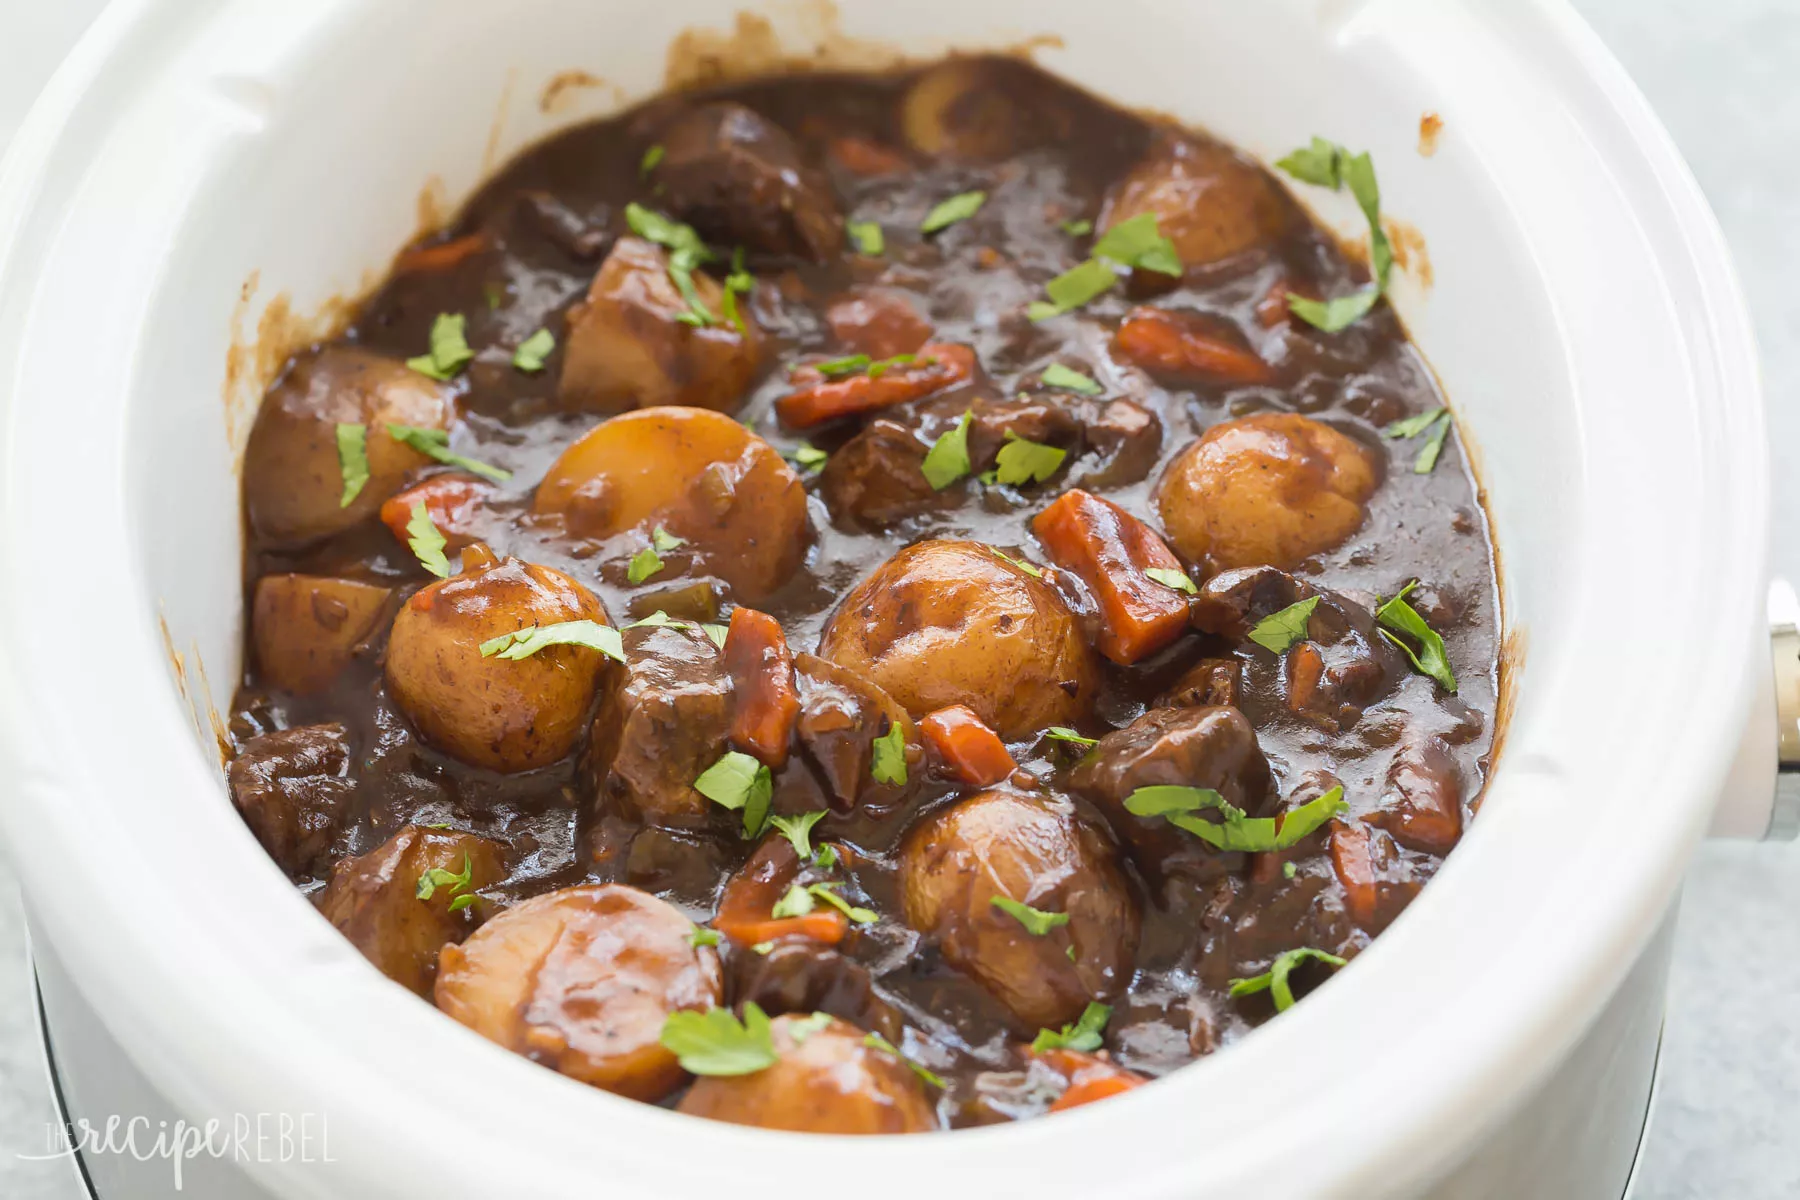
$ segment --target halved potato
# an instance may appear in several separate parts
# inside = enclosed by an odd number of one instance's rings
[[[373,852],[340,861],[318,904],[321,911],[369,960],[393,980],[423,995],[432,985],[440,948],[467,935],[477,924],[479,901],[452,909],[458,898],[500,881],[505,873],[502,848],[494,841],[471,834],[406,826]],[[420,879],[435,869],[460,876],[466,867],[469,873],[467,884],[432,884],[429,898],[419,898]]]
[[[534,506],[537,513],[559,513],[571,535],[600,539],[637,529],[648,535],[658,525],[682,539],[707,570],[728,582],[742,601],[752,601],[777,589],[799,565],[806,549],[807,517],[805,492],[797,475],[772,446],[729,417],[701,408],[659,407],[623,414],[598,425],[564,451],[539,485]]]
[[[773,1020],[771,1034],[778,1057],[776,1064],[751,1074],[699,1078],[680,1103],[677,1111],[737,1124],[803,1132],[851,1134],[908,1133],[938,1128],[935,1110],[914,1073],[892,1053],[869,1045],[865,1032],[836,1017],[785,1015]]]
[[[438,430],[448,429],[454,414],[450,392],[443,385],[393,360],[356,348],[335,345],[299,361],[264,399],[245,450],[243,473],[246,510],[257,533],[271,543],[292,545],[322,538],[351,527],[376,513],[384,501],[402,486],[408,473],[431,462],[426,455],[388,436],[387,423]],[[345,489],[338,448],[337,425],[365,425],[369,479],[349,505],[340,503]]]
[[[565,888],[536,897],[496,915],[462,945],[443,948],[435,991],[438,1008],[489,1040],[580,1081],[639,1100],[655,1103],[681,1084],[685,1072],[659,1039],[670,1012],[713,1008],[722,1001],[722,974],[716,950],[691,944],[692,922],[672,905],[628,886],[607,885]]]
[[[394,592],[389,588],[346,579],[283,573],[266,575],[257,581],[253,597],[251,627],[256,662],[264,679],[275,686],[303,695],[328,688],[350,661],[357,646],[372,632]]]

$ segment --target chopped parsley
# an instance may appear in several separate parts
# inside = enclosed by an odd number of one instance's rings
[[[971,472],[971,464],[967,443],[972,410],[966,410],[954,427],[936,438],[921,464],[922,473],[932,488],[940,491]]]
[[[851,921],[858,924],[873,924],[879,919],[877,914],[871,910],[856,906],[836,894],[835,889],[841,885],[835,882],[822,882],[809,885],[807,890],[811,895],[823,900],[841,912]]]
[[[1419,583],[1415,580],[1410,582],[1393,597],[1377,607],[1376,616],[1382,635],[1404,652],[1416,670],[1433,679],[1448,692],[1455,694],[1458,686],[1449,664],[1445,642],[1404,599]],[[1417,650],[1396,633],[1418,643]]]
[[[659,525],[654,527],[652,534],[653,547],[660,552],[669,552],[687,544],[687,539],[669,533],[664,526]]]
[[[1047,481],[1061,466],[1067,456],[1066,450],[1022,438],[1009,429],[1004,432],[1004,443],[997,454],[995,472],[996,482],[1005,485],[1018,485]]]
[[[976,190],[958,194],[940,202],[932,208],[920,226],[921,233],[928,235],[939,231],[955,223],[971,218],[981,209],[987,197],[986,191]]]
[[[1414,474],[1429,474],[1435,466],[1453,423],[1450,413],[1442,406],[1426,412],[1393,422],[1384,429],[1385,436],[1392,439],[1410,439],[1424,434],[1428,435],[1416,456],[1413,468]]]
[[[665,147],[659,143],[647,148],[640,161],[639,167],[640,177],[647,177],[660,163],[666,154]]]
[[[620,662],[625,662],[620,631],[594,620],[582,619],[539,626],[532,626],[501,635],[480,644],[481,658],[496,657],[511,660],[522,660],[550,646],[575,645],[593,649]]]
[[[447,431],[389,423],[385,426],[390,437],[439,462],[466,470],[495,482],[504,482],[512,478],[512,472],[449,451],[449,435]]]
[[[1309,637],[1309,621],[1321,598],[1315,595],[1289,605],[1261,620],[1250,630],[1248,636],[1250,640],[1278,655],[1284,653],[1295,644]]]
[[[417,882],[415,897],[421,900],[430,900],[439,888],[446,888],[450,897],[449,911],[455,912],[471,906],[477,898],[469,889],[472,883],[472,857],[465,849],[462,872],[455,873],[443,868],[433,867],[421,874]]]
[[[885,250],[885,236],[879,223],[872,221],[847,221],[846,226],[847,234],[861,255],[873,257],[882,255]]]
[[[804,916],[812,912],[815,907],[815,902],[812,894],[804,885],[794,884],[772,905],[771,918],[779,920]]]
[[[1229,994],[1233,998],[1259,993],[1266,990],[1271,992],[1276,1011],[1284,1012],[1295,1003],[1289,977],[1294,969],[1307,960],[1315,960],[1339,969],[1347,964],[1345,958],[1317,949],[1305,947],[1283,952],[1273,962],[1269,971],[1249,978],[1231,980]]]
[[[629,561],[627,569],[627,579],[632,584],[641,584],[662,570],[664,563],[653,547],[643,547]]]
[[[828,453],[806,441],[802,441],[789,456],[796,465],[809,469],[822,468],[829,458]]]
[[[1035,578],[1042,579],[1043,574],[1041,569],[1032,564],[1008,555],[992,546],[987,547],[995,557]]]
[[[362,491],[370,477],[370,468],[367,456],[367,427],[359,423],[338,423],[335,428],[336,444],[343,487],[340,499],[340,508],[348,507]]]
[[[736,327],[741,334],[748,334],[747,321],[739,307],[737,296],[743,295],[747,296],[754,287],[755,279],[744,267],[744,249],[740,246],[734,251],[730,271],[724,280],[722,296],[722,307],[726,320]]]
[[[941,1077],[905,1055],[879,1034],[871,1032],[866,1035],[863,1043],[866,1047],[884,1051],[891,1054],[912,1070],[918,1078],[927,1084],[940,1090],[946,1089],[947,1085]]]
[[[770,824],[787,839],[800,860],[804,862],[812,858],[814,854],[810,839],[811,829],[828,814],[822,810],[816,810],[791,817],[776,815],[771,818]]]
[[[1085,748],[1097,745],[1098,739],[1087,737],[1070,728],[1056,726],[1046,729],[1044,736],[1052,740]]]
[[[694,780],[694,788],[708,799],[728,810],[742,811],[744,836],[753,837],[760,835],[767,823],[772,795],[772,772],[751,755],[736,751],[729,751]]]
[[[1091,396],[1103,394],[1104,389],[1096,380],[1089,376],[1058,363],[1052,363],[1044,369],[1040,376],[1041,382],[1044,386],[1064,389]]]
[[[516,347],[512,361],[514,367],[524,373],[533,374],[540,372],[544,369],[547,357],[555,347],[555,337],[546,329],[540,328]]]
[[[1082,306],[1106,292],[1118,283],[1118,275],[1107,263],[1095,258],[1091,258],[1046,282],[1047,301],[1035,301],[1027,308],[1027,317],[1035,323],[1066,313]]]
[[[1393,258],[1391,245],[1381,225],[1379,186],[1369,154],[1352,155],[1340,145],[1315,136],[1310,145],[1277,161],[1276,166],[1300,181],[1336,190],[1347,187],[1363,213],[1370,229],[1370,262],[1375,282],[1357,292],[1322,302],[1293,293],[1287,294],[1290,312],[1325,332],[1338,332],[1369,312],[1388,286]]]
[[[1067,925],[1071,920],[1070,914],[1044,911],[1002,895],[995,895],[989,898],[991,906],[999,909],[1015,919],[1032,936],[1045,936],[1053,929]]]
[[[433,522],[423,502],[413,505],[406,529],[409,545],[422,567],[429,573],[439,578],[448,578],[449,566],[445,552],[448,543]]]
[[[659,1039],[662,1045],[676,1055],[682,1068],[697,1076],[737,1076],[751,1074],[774,1065],[778,1057],[774,1048],[769,1018],[754,1001],[745,1002],[743,1022],[739,1022],[729,1008],[717,1007],[702,1011],[676,1011],[666,1018]]]
[[[1288,849],[1346,808],[1341,784],[1288,812],[1277,822],[1276,818],[1252,818],[1223,799],[1217,790],[1176,785],[1159,785],[1138,788],[1125,798],[1126,810],[1142,817],[1162,817],[1169,823],[1204,840],[1220,850],[1253,853]],[[1208,808],[1218,809],[1223,822],[1210,822],[1193,814]]]
[[[475,356],[466,339],[466,318],[460,313],[439,313],[435,318],[429,333],[429,349],[427,354],[405,360],[408,367],[435,380],[446,381],[455,377]]]
[[[1173,568],[1151,567],[1145,569],[1145,575],[1152,580],[1181,593],[1196,595],[1198,589],[1189,576],[1183,571]]]
[[[1292,880],[1297,876],[1298,872],[1297,864],[1291,861],[1283,863],[1282,873],[1284,880]]]
[[[865,371],[873,361],[870,356],[864,353],[857,354],[811,364],[815,370],[828,379],[852,375]]]
[[[1111,1006],[1090,1001],[1077,1021],[1057,1031],[1042,1028],[1032,1043],[1032,1051],[1039,1053],[1057,1049],[1067,1049],[1082,1052],[1093,1052],[1102,1046],[1102,1033],[1111,1015]]]
[[[717,647],[722,650],[728,633],[727,627],[723,625],[714,623],[702,623],[700,628]]]
[[[1092,220],[1084,218],[1078,218],[1062,221],[1059,226],[1063,232],[1072,237],[1081,237],[1090,234],[1093,228]]]
[[[796,1045],[803,1044],[808,1038],[829,1026],[833,1019],[829,1013],[815,1012],[806,1016],[792,1018],[785,1027],[787,1033]]]
[[[905,750],[905,731],[900,723],[892,722],[887,732],[873,740],[872,749],[871,776],[878,782],[893,785],[904,785],[907,781],[907,766]]]
[[[707,946],[718,946],[721,941],[720,935],[716,930],[696,925],[691,932],[688,938],[688,942],[691,947],[696,949]]]
[[[1109,259],[1128,267],[1178,277],[1182,274],[1183,266],[1172,241],[1161,233],[1155,213],[1144,212],[1114,225],[1103,233],[1093,246],[1093,256]]]
[[[714,256],[691,226],[673,220],[634,202],[627,205],[626,213],[627,223],[634,234],[663,247],[668,251],[668,274],[689,310],[676,318],[684,323],[697,326],[709,326],[717,320],[700,299],[693,280],[693,272],[699,265],[712,260]]]

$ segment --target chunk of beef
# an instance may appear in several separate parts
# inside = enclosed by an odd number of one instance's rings
[[[1265,805],[1271,792],[1270,771],[1250,722],[1235,707],[1213,707],[1152,709],[1126,727],[1104,736],[1071,775],[1070,786],[1101,809],[1148,876],[1208,871],[1217,854],[1208,843],[1158,817],[1139,817],[1126,810],[1126,799],[1138,788],[1167,785],[1212,789],[1233,807],[1254,814]]]
[[[1287,711],[1332,733],[1352,728],[1365,709],[1394,689],[1408,674],[1404,656],[1378,633],[1376,619],[1369,609],[1340,593],[1320,589],[1272,566],[1227,571],[1210,578],[1201,588],[1193,607],[1195,624],[1204,631],[1244,642],[1258,622],[1296,603],[1316,597],[1318,601],[1309,618],[1306,639],[1293,643],[1281,657],[1281,691]]]
[[[350,749],[343,725],[325,724],[268,732],[249,739],[227,769],[232,800],[264,849],[290,876],[301,877],[332,847],[345,820],[353,788],[349,775]]]
[[[1402,846],[1428,854],[1445,855],[1454,847],[1462,831],[1462,783],[1458,764],[1443,741],[1434,735],[1412,740],[1403,744],[1390,764],[1378,811],[1366,817],[1367,822],[1388,832]]]
[[[865,429],[831,455],[820,475],[819,490],[836,524],[846,529],[883,530],[918,514],[950,508],[961,499],[960,489],[933,490],[921,468],[929,448],[910,425],[885,417],[872,420]]]
[[[885,691],[856,672],[806,652],[795,655],[795,676],[802,704],[796,730],[801,752],[827,787],[833,808],[848,813],[867,794],[872,800],[895,789],[874,779],[871,773],[874,741],[898,725],[902,730],[910,777],[923,756],[912,721],[906,710]]]
[[[826,1012],[899,1044],[904,1022],[899,1012],[876,992],[869,970],[844,954],[811,938],[791,935],[776,939],[766,954],[742,952],[731,955],[727,977],[728,994],[740,1012],[746,1003],[755,1003],[771,1017],[789,1013]]]
[[[653,177],[663,187],[671,209],[710,241],[821,262],[835,257],[843,250],[843,221],[836,196],[825,176],[804,166],[797,147],[786,132],[740,104],[716,103],[701,106],[676,119],[661,135],[665,153]]]
[[[633,817],[651,825],[669,828],[699,828],[708,825],[716,808],[694,788],[694,780],[727,751],[732,714],[732,685],[721,655],[706,634],[693,628],[652,626],[626,630],[623,636],[628,665],[604,694],[592,723],[586,770],[598,812]]]

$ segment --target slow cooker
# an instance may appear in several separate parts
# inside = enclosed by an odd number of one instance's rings
[[[788,1194],[800,1178],[834,1180],[872,1197],[931,1189],[983,1195],[1605,1197],[1624,1190],[1652,1084],[1672,908],[1688,856],[1707,829],[1761,836],[1786,813],[1776,763],[1800,758],[1791,711],[1800,665],[1790,618],[1772,668],[1765,613],[1766,455],[1751,327],[1717,227],[1673,147],[1621,70],[1560,0],[1224,0],[805,2],[740,11],[725,0],[646,6],[598,0],[314,0],[119,0],[92,28],[21,129],[0,177],[0,730],[8,782],[0,815],[24,885],[66,1097],[82,1116],[291,1123],[290,1136],[186,1156],[186,1195],[330,1197]],[[489,1045],[382,978],[295,893],[234,814],[222,784],[219,747],[240,644],[239,458],[261,390],[291,349],[329,330],[408,238],[443,221],[491,170],[536,139],[677,82],[806,64],[864,67],[976,47],[1013,48],[1115,101],[1176,114],[1268,159],[1318,133],[1372,151],[1390,212],[1414,229],[1431,269],[1407,273],[1393,299],[1449,394],[1477,463],[1502,555],[1510,713],[1498,767],[1472,831],[1422,898],[1342,977],[1284,1020],[1148,1088],[1050,1120],[905,1139],[830,1139],[703,1123],[581,1086]],[[84,1155],[100,1195],[143,1196],[168,1188],[169,1156]],[[1346,198],[1320,215],[1352,235],[1360,219]],[[1419,145],[1427,113],[1443,123],[1434,154]]]

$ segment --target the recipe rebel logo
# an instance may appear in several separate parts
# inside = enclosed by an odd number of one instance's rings
[[[183,1190],[185,1162],[204,1156],[236,1163],[335,1163],[329,1148],[327,1121],[323,1113],[235,1113],[229,1118],[211,1118],[199,1123],[115,1114],[98,1123],[83,1117],[68,1123],[46,1123],[45,1131],[46,1154],[17,1154],[18,1159],[41,1161],[80,1155],[126,1155],[140,1162],[164,1160],[170,1163],[174,1190]]]

